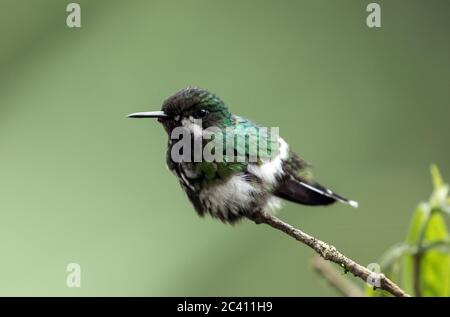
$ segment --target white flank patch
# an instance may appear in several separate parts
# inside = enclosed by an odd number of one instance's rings
[[[287,143],[281,138],[279,138],[279,154],[274,158],[266,162],[261,165],[253,164],[249,164],[248,169],[249,172],[261,179],[265,182],[274,185],[276,182],[276,176],[283,174],[282,166],[283,160],[287,159],[289,155],[289,147]]]
[[[264,208],[264,212],[274,212],[281,208],[282,206],[282,201],[280,198],[273,196],[271,196],[268,200],[266,205]]]
[[[260,190],[247,181],[243,174],[233,175],[226,183],[214,186],[210,189],[203,191],[200,195],[200,199],[203,201],[208,201],[210,206],[210,211],[216,213],[229,211],[235,214],[238,214],[239,209],[248,207],[253,200],[254,199],[252,194],[259,192]]]

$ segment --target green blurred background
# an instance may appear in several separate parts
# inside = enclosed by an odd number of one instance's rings
[[[370,29],[365,25],[367,1],[211,1],[140,1],[81,0],[82,29],[70,29],[65,25],[67,0],[0,0],[0,295],[126,295],[142,296],[189,295],[307,295],[337,295],[309,267],[312,251],[272,229],[245,222],[233,227],[208,218],[199,219],[176,181],[165,166],[166,133],[156,122],[128,120],[124,116],[131,112],[158,109],[164,98],[187,85],[205,87],[219,94],[234,112],[268,126],[280,126],[281,135],[307,160],[314,163],[316,178],[343,194],[360,201],[357,211],[342,204],[327,208],[309,208],[286,203],[280,217],[331,243],[364,265],[376,261],[385,249],[404,238],[415,203],[426,198],[431,190],[428,168],[431,161],[438,164],[445,178],[450,179],[449,145],[450,120],[450,3],[446,1],[382,1],[382,29]],[[66,264],[78,262],[82,270],[82,288],[66,287]]]

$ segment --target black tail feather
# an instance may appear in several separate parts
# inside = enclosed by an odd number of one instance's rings
[[[339,201],[350,205],[353,207],[357,207],[358,205],[355,201],[349,200],[337,194],[317,183],[312,183],[292,178],[290,178],[279,185],[274,194],[279,197],[294,202],[307,205],[330,205],[337,201]]]

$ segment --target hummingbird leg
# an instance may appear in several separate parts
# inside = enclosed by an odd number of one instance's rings
[[[263,223],[263,221],[262,212],[259,210],[253,212],[248,215],[247,216],[248,220],[249,219],[256,223],[254,224],[259,224]]]

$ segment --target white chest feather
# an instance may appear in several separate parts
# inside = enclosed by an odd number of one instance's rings
[[[253,183],[247,180],[245,174],[237,174],[232,177],[226,182],[202,191],[199,196],[200,199],[206,208],[208,212],[215,216],[221,215],[225,219],[229,218],[230,213],[235,216],[241,215],[245,215],[245,213],[258,211],[268,212],[273,211],[281,207],[281,200],[272,195],[263,188],[261,184]]]
[[[261,189],[245,179],[245,174],[238,174],[231,177],[229,180],[222,184],[216,185],[210,188],[204,190],[200,193],[199,197],[209,211],[214,214],[230,212],[237,215],[244,209],[249,208],[256,195],[261,194]]]

